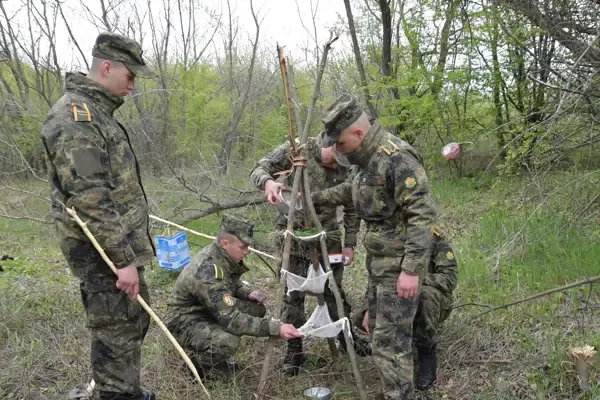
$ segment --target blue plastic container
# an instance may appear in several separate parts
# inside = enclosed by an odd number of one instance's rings
[[[156,236],[154,237],[156,245],[157,256],[159,263],[159,267],[168,270],[178,271],[187,265],[190,261],[189,249],[187,239],[186,232],[183,231],[169,237],[161,236]]]

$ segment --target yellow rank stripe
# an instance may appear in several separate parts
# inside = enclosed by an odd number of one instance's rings
[[[86,103],[83,103],[83,106],[87,114],[87,119],[90,123],[92,121],[91,114],[88,107]]]
[[[222,269],[215,264],[213,264],[214,268],[215,275],[215,279],[219,279],[224,279],[224,273]],[[219,277],[219,271],[220,273],[220,278]]]
[[[388,144],[389,142],[393,148],[397,151],[401,150],[400,149],[395,143],[390,140],[387,140]]]
[[[391,155],[391,151],[384,146],[382,144],[380,147],[381,151],[382,150],[389,155]]]
[[[79,122],[79,111],[75,103],[71,104],[75,123],[76,122]],[[90,122],[92,121],[91,113],[86,103],[83,103],[83,107],[85,111],[85,114],[87,118],[87,121]]]
[[[74,117],[74,121],[77,122],[78,122],[78,112],[77,107],[74,102],[73,104],[72,102],[72,108]]]

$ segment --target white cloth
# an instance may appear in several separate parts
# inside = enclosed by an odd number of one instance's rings
[[[318,270],[315,270],[311,264],[306,278],[294,274],[284,270],[280,271],[285,275],[288,289],[287,292],[288,296],[293,291],[311,292],[317,294],[324,293],[325,284],[332,272],[325,273],[320,264]]]
[[[308,321],[302,326],[298,330],[303,336],[308,337],[308,336],[324,338],[330,338],[335,337],[343,330],[347,332],[352,341],[352,336],[350,330],[349,320],[345,317],[337,321],[333,322],[330,317],[326,305],[317,305]]]

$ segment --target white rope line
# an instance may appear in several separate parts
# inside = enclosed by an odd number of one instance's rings
[[[295,235],[294,233],[286,229],[283,233],[284,234],[284,238],[288,235],[290,235],[296,239],[298,240],[305,241],[310,241],[315,239],[319,239],[322,237],[326,237],[327,235],[325,231],[309,236],[303,236],[303,237]]]
[[[169,221],[153,215],[149,215],[150,218],[163,223],[176,227],[180,229],[191,233],[197,236],[213,240],[217,238],[216,237],[204,234],[185,227]],[[249,250],[255,253],[274,260],[280,260],[274,256],[256,249],[252,247],[249,247]]]

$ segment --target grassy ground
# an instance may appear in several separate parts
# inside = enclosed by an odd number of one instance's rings
[[[597,181],[577,182],[575,177],[564,173],[532,182],[522,178],[509,181],[468,178],[458,181],[434,181],[434,189],[444,229],[453,239],[460,266],[460,280],[455,311],[442,332],[439,381],[435,389],[419,396],[424,399],[600,399],[597,377],[597,362],[591,365],[591,392],[582,395],[568,347],[585,345],[600,346],[599,291],[595,286],[584,286],[478,318],[477,314],[491,305],[497,305],[560,285],[598,274],[600,228],[598,214],[582,219],[576,218],[594,194]],[[15,258],[0,262],[4,272],[0,272],[0,399],[64,399],[72,388],[85,385],[90,378],[89,339],[78,294],[78,285],[71,276],[56,243],[53,226],[29,221],[0,219],[0,254]],[[358,399],[347,359],[331,365],[325,341],[315,340],[308,343],[309,358],[304,372],[296,378],[289,378],[277,372],[284,350],[282,342],[278,346],[267,393],[271,399],[301,399],[304,388],[317,385],[332,387],[336,399]],[[201,392],[193,382],[170,344],[153,324],[144,346],[143,386],[157,391],[160,399],[201,399]],[[214,399],[252,399],[256,388],[266,340],[246,338],[237,358],[246,368],[232,379],[206,384]],[[147,274],[155,310],[160,316],[165,314],[165,300],[177,274],[154,267]],[[150,190],[154,212],[164,215],[173,208],[193,206],[193,202],[157,183],[151,183]],[[344,286],[354,305],[359,304],[365,287],[364,254],[360,253],[355,264],[347,269]],[[251,271],[245,279],[270,294],[275,293],[277,285],[268,269],[255,256],[248,258]],[[20,193],[9,193],[2,201],[5,209],[26,209],[33,215],[43,215],[48,204]],[[240,210],[260,222],[257,230],[262,240],[268,242],[269,224],[274,216],[263,206]],[[371,397],[379,391],[377,374],[370,359],[361,359],[360,364]],[[189,224],[193,228],[212,235],[218,230],[219,218],[214,216]],[[191,237],[193,253],[209,241]],[[541,194],[569,184],[548,199]],[[28,182],[22,186],[32,190],[40,188]],[[156,228],[153,233],[162,234],[165,230]],[[272,295],[267,306],[275,302]]]

